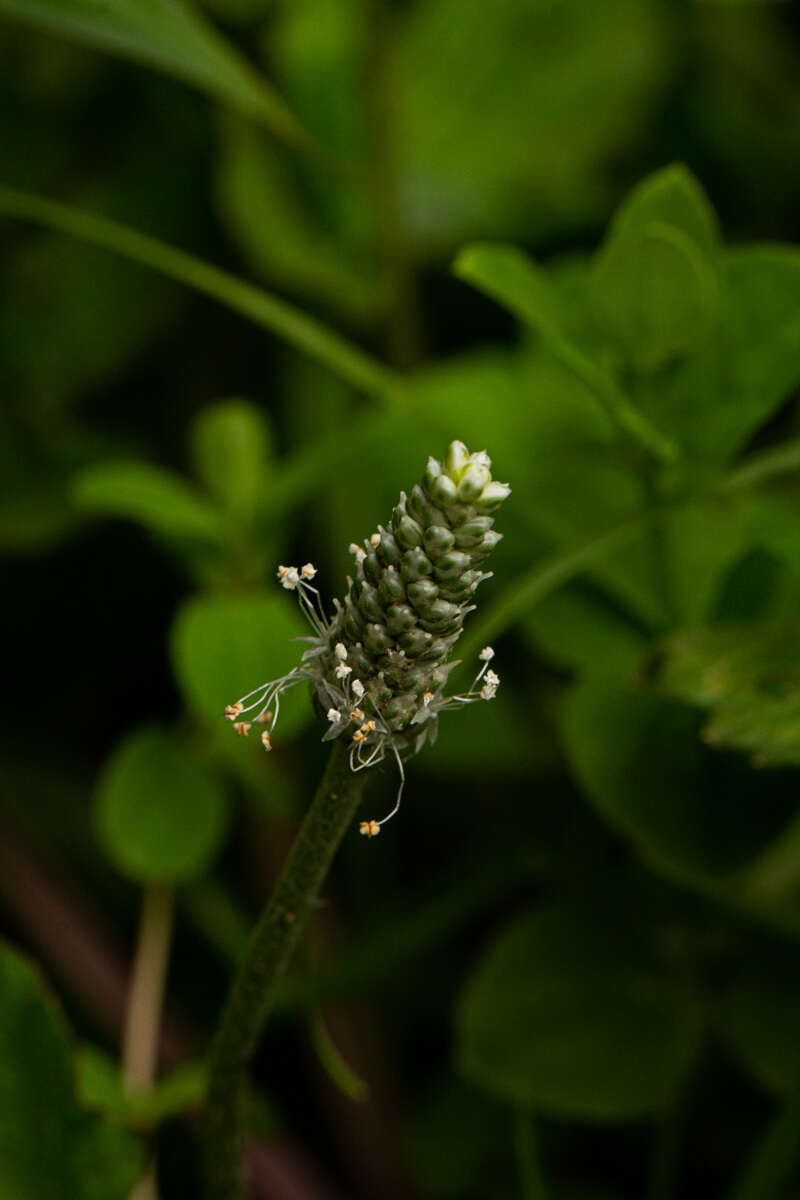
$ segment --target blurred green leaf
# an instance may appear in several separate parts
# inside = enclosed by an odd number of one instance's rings
[[[699,715],[681,705],[642,692],[624,691],[618,684],[600,679],[589,679],[569,691],[560,728],[570,764],[588,797],[611,824],[633,841],[649,861],[668,873],[684,879],[716,879],[742,869],[783,830],[792,812],[791,802],[765,794],[763,780],[726,759],[712,755],[699,740]]]
[[[771,1092],[789,1094],[800,1086],[800,1043],[797,1036],[797,1014],[800,1003],[800,974],[797,954],[784,947],[776,945],[751,948],[730,979],[726,981],[718,1013],[719,1033],[727,1047],[762,1087]]]
[[[256,128],[244,122],[229,120],[221,126],[221,150],[216,183],[219,210],[232,236],[255,271],[272,284],[326,305],[331,311],[357,323],[373,323],[385,307],[367,250],[347,247],[346,231],[328,228],[327,215],[312,204],[293,164]],[[333,191],[335,181],[327,180],[327,191]]]
[[[684,233],[698,248],[710,255],[716,250],[720,237],[715,213],[700,183],[683,164],[673,164],[648,176],[633,189],[614,215],[610,232],[611,238],[627,233],[643,232],[655,223],[664,224]]]
[[[795,1095],[773,1121],[758,1144],[743,1173],[730,1194],[729,1200],[781,1200],[788,1195],[800,1153],[800,1093]]]
[[[514,1182],[507,1108],[481,1090],[451,1075],[425,1088],[412,1113],[408,1130],[408,1160],[421,1194],[427,1200],[472,1200],[475,1196],[487,1200],[513,1195]]]
[[[639,370],[653,370],[679,354],[686,352],[706,337],[716,308],[717,288],[715,272],[711,261],[689,237],[664,222],[653,221],[642,229],[630,229],[624,226],[613,233],[595,261],[592,282],[593,298],[597,321],[626,360]]]
[[[659,458],[669,461],[676,456],[676,447],[634,407],[612,377],[566,336],[556,298],[546,272],[515,247],[477,243],[461,251],[453,267],[458,276],[487,293],[539,332],[546,346],[558,361],[585,386],[603,406],[618,426]]]
[[[218,540],[221,530],[220,513],[178,475],[145,462],[123,461],[100,463],[84,469],[73,478],[72,499],[80,509],[102,515],[127,518],[141,523],[153,531],[171,536]]]
[[[712,710],[703,732],[703,739],[712,746],[746,751],[756,766],[800,766],[800,633],[795,624],[767,623],[748,626],[711,627],[679,632],[663,643],[659,663],[659,685],[664,694]]]
[[[98,783],[95,801],[95,825],[100,842],[112,862],[124,874],[141,883],[178,883],[194,878],[206,869],[221,843],[226,823],[225,797],[216,781],[185,751],[164,734],[154,729],[131,734],[116,748]]]
[[[117,1121],[136,1127],[151,1127],[168,1118],[200,1106],[204,1100],[207,1081],[206,1064],[200,1061],[183,1064],[159,1080],[149,1091],[132,1095],[126,1092],[119,1066],[110,1056],[93,1046],[85,1045],[79,1049],[76,1059],[78,1096],[84,1108],[108,1115]]]
[[[746,443],[749,437],[790,395],[800,382],[800,252],[791,247],[755,247],[727,250],[720,255],[720,306],[714,326],[701,347],[675,364],[640,381],[636,398],[652,421],[680,442],[687,454],[702,463],[719,464],[730,460]]]
[[[479,962],[462,995],[457,1014],[457,1060],[462,1071],[500,1097],[550,1114],[593,1121],[635,1120],[662,1110],[673,1101],[693,1057],[696,1041],[694,1023],[685,995],[662,974],[648,950],[648,941],[617,911],[613,929],[605,922],[603,907],[554,905],[519,918],[497,938]]]
[[[238,519],[251,520],[272,483],[275,474],[273,433],[266,417],[256,406],[245,400],[227,399],[205,408],[196,417],[191,429],[193,463],[197,475],[219,506],[229,511]]]
[[[309,628],[299,615],[291,597],[275,585],[275,594],[197,597],[186,602],[179,610],[171,631],[170,648],[174,672],[187,704],[197,715],[210,722],[222,722],[224,707],[263,683],[278,678],[298,664],[304,647],[293,639],[308,636]],[[306,688],[300,687],[281,700],[280,720],[275,735],[289,737],[311,719],[312,709]],[[250,745],[241,747],[242,752],[261,753],[261,748]]]
[[[185,80],[264,124],[276,135],[295,145],[306,145],[307,136],[278,94],[216,31],[179,0],[116,0],[113,4],[97,3],[93,0],[0,0],[0,14],[146,64]]]
[[[598,674],[618,678],[626,676],[640,659],[646,642],[646,632],[623,610],[601,591],[578,583],[561,587],[556,592],[538,597],[522,626],[532,644],[560,665],[567,666],[584,673]]]
[[[81,1111],[75,1101],[68,1034],[61,1015],[34,968],[26,959],[5,947],[0,947],[0,1112],[0,1199],[14,1200],[125,1200],[142,1167],[143,1157],[139,1144],[128,1134]]]
[[[455,0],[426,0],[403,9],[394,35],[392,79],[396,86],[398,151],[403,181],[403,216],[414,239],[430,256],[474,236],[540,237],[543,233],[601,220],[610,202],[607,166],[610,157],[636,145],[667,80],[671,55],[667,12],[645,0],[609,0],[599,8],[576,0],[496,0],[489,19],[482,5]]]

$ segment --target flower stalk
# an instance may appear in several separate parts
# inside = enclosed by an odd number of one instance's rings
[[[501,680],[489,666],[495,652],[488,646],[480,654],[481,665],[468,692],[447,696],[444,689],[455,661],[449,659],[478,585],[490,576],[481,565],[502,536],[493,530],[493,514],[511,489],[492,479],[487,453],[470,454],[461,442],[452,443],[443,462],[430,458],[420,485],[401,495],[387,528],[381,527],[360,545],[351,545],[356,565],[343,601],[335,600],[333,616],[327,616],[314,582],[317,572],[313,564],[278,567],[279,583],[294,593],[313,630],[299,664],[285,676],[263,684],[224,710],[240,737],[259,725],[261,745],[269,751],[283,693],[299,685],[309,684],[316,710],[328,723],[323,740],[334,741],[329,764],[231,986],[212,1045],[206,1145],[209,1200],[241,1200],[245,1193],[246,1069],[272,1005],[276,980],[283,974],[306,925],[334,855],[360,804],[368,769],[392,755],[401,779],[393,809],[381,820],[362,820],[359,832],[372,839],[399,807],[404,781],[404,762],[436,735],[440,713],[494,697]]]
[[[255,1049],[274,1000],[274,984],[282,976],[303,933],[335,853],[360,804],[367,777],[351,772],[345,743],[336,742],[324,774],[267,905],[255,929],[231,987],[212,1045],[205,1144],[208,1193],[211,1200],[240,1200],[245,1194],[246,1092],[246,1065]]]

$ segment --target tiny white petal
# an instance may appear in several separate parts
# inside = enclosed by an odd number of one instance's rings
[[[352,669],[350,666],[343,662],[339,662],[336,668],[335,674],[337,678],[344,679],[351,673]]]
[[[497,687],[495,684],[487,683],[481,690],[480,695],[482,699],[487,700],[493,699],[496,694]]]
[[[486,683],[496,688],[500,683],[500,677],[491,669],[486,672],[485,679]]]
[[[301,569],[301,573],[304,579],[313,579],[317,573],[317,570],[311,562],[307,562]]]
[[[352,682],[352,689],[357,699],[361,699],[365,692],[364,684],[358,679],[354,679]]]
[[[336,657],[339,661],[345,661],[347,658],[347,650],[343,643],[337,642],[334,649]]]
[[[332,707],[327,711],[326,715],[329,722],[333,724],[341,720],[341,715],[340,711]]]
[[[486,646],[481,650],[479,655],[479,659],[486,662],[490,661],[494,656],[495,652],[491,646]]]
[[[296,567],[280,565],[277,572],[277,576],[282,586],[288,590],[294,590],[298,586],[300,579],[300,575]]]
[[[377,548],[381,543],[381,537],[379,533],[374,533],[369,539],[370,544],[373,548]]]

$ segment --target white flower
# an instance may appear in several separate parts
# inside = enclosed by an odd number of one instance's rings
[[[486,646],[480,651],[479,658],[481,661],[488,662],[494,657],[495,652],[491,646]]]
[[[341,720],[341,715],[340,711],[332,707],[327,711],[326,715],[328,720],[331,724],[335,724]]]
[[[341,662],[347,660],[347,652],[346,648],[342,642],[337,642],[334,648],[334,652],[337,659]]]
[[[359,701],[364,696],[365,690],[363,683],[358,679],[354,679],[352,682],[352,689],[355,696]]]
[[[311,562],[307,562],[301,569],[301,574],[304,579],[309,580],[313,579],[317,573],[317,570]]]
[[[280,565],[277,572],[277,576],[282,586],[288,590],[295,590],[300,582],[300,574],[297,568],[292,566],[290,567]]]
[[[346,679],[348,675],[352,672],[352,668],[345,663],[340,661],[337,666],[335,672],[336,677],[340,679]]]
[[[496,688],[500,683],[500,677],[491,669],[486,672],[485,679],[485,683]]]
[[[377,548],[381,543],[381,535],[377,532],[370,536],[369,540],[370,544],[373,548]]]
[[[490,700],[495,697],[497,689],[496,685],[486,683],[482,689],[481,688],[480,697],[484,700]]]

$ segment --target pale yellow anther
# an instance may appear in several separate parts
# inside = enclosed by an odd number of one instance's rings
[[[354,722],[363,721],[365,715],[364,711],[356,707],[350,713],[350,720]]]
[[[434,695],[431,691],[426,691],[423,695],[422,699],[424,707],[428,707],[433,699]]]
[[[371,719],[364,722],[361,727],[361,732],[367,734],[376,731],[376,724],[375,720]]]
[[[224,715],[227,720],[233,722],[238,715],[243,711],[243,706],[241,702],[236,702],[235,704],[225,706]]]
[[[265,749],[269,752],[272,748],[271,743],[271,739],[269,731],[264,730],[261,735],[261,741]]]
[[[256,719],[257,723],[261,725],[266,725],[270,723],[272,719],[272,711],[273,710],[269,709],[259,715]]]
[[[377,548],[381,543],[381,535],[378,533],[374,533],[369,539],[370,544],[373,548]]]
[[[353,742],[358,744],[363,742],[366,738],[366,734],[360,729],[353,734],[352,739]]]
[[[378,835],[380,832],[380,826],[378,822],[374,820],[362,821],[360,824],[360,833],[365,836],[371,838]]]
[[[238,736],[247,736],[252,725],[248,722],[235,722],[233,727]]]

